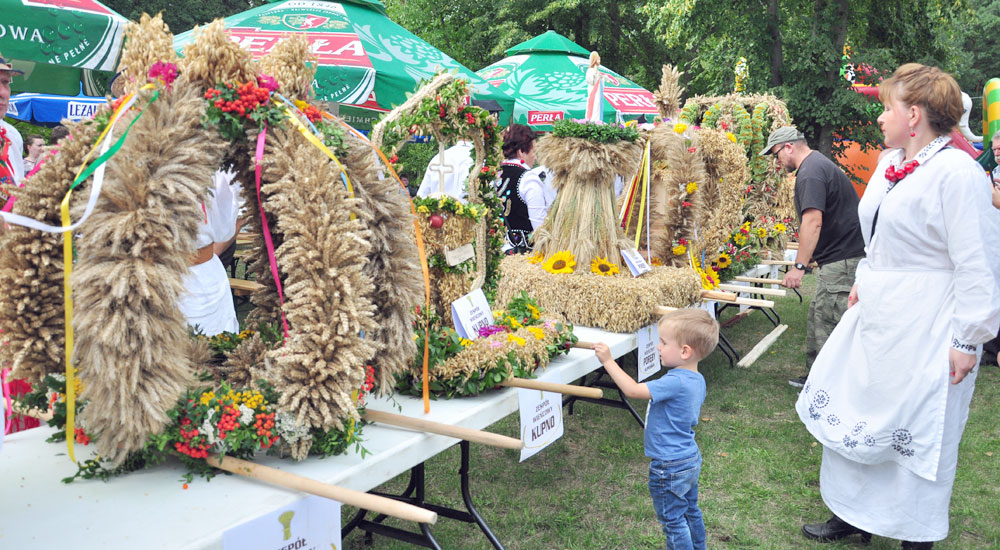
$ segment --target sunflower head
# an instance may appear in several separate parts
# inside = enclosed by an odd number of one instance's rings
[[[543,265],[543,269],[551,273],[573,273],[575,265],[575,258],[572,253],[567,250],[557,252],[550,257]]]
[[[717,264],[720,269],[724,269],[730,266],[732,262],[731,257],[727,254],[721,253],[716,261]]]
[[[610,262],[605,258],[595,257],[591,264],[591,271],[597,275],[608,276],[614,275],[620,272],[618,265]]]

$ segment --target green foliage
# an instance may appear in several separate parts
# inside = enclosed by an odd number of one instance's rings
[[[553,127],[553,135],[557,137],[569,137],[580,138],[600,143],[613,143],[621,141],[633,142],[640,136],[635,128],[616,125],[591,122],[579,122],[568,119],[564,119],[554,122]]]
[[[438,152],[437,142],[426,143],[407,142],[397,152],[397,161],[394,166],[399,176],[408,178],[409,187],[415,189],[419,187],[430,161]]]

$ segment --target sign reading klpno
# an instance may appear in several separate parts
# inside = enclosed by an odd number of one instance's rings
[[[518,392],[519,407],[520,411],[521,436],[524,446],[521,452],[520,462],[536,454],[563,435],[562,400],[561,394],[520,388]],[[558,383],[562,381],[554,370],[538,376],[538,380]]]

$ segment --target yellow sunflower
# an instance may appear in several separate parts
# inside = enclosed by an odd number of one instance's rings
[[[786,229],[787,229],[785,225],[782,223],[777,223],[774,228],[774,229],[780,233],[785,233]]]
[[[767,232],[765,228],[761,227],[757,228],[756,232],[759,238],[764,239],[762,238],[766,238],[767,234]]]
[[[575,258],[572,253],[567,250],[557,252],[543,264],[543,269],[553,274],[564,273],[573,273],[575,265]]]
[[[611,276],[620,272],[618,265],[610,262],[605,258],[599,257],[595,257],[591,264],[591,271],[596,274],[604,276]]]
[[[672,248],[672,253],[675,255],[681,255],[685,254],[687,250],[685,246],[683,245],[677,245]]]
[[[727,254],[723,253],[719,255],[716,261],[717,264],[720,269],[724,269],[730,266],[732,262],[731,257]]]
[[[697,183],[692,181],[692,182],[687,183],[685,190],[689,195],[694,193],[698,188],[698,187]]]
[[[529,262],[533,264],[538,264],[543,262],[544,258],[543,253],[539,252],[534,255],[529,257]]]

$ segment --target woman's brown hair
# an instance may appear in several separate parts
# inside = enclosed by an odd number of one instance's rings
[[[535,131],[526,125],[516,124],[511,124],[504,133],[502,151],[505,159],[516,158],[519,151],[530,152],[534,145],[534,141],[536,137]]]
[[[922,65],[917,63],[908,63],[899,67],[890,78],[882,82],[879,88],[879,99],[884,103],[897,100],[907,106],[915,105],[922,108],[932,130],[939,135],[945,135],[953,130],[962,116],[963,110],[960,87],[952,76],[936,67]]]

